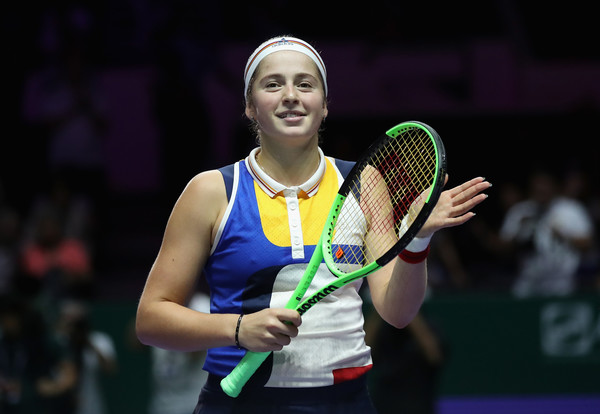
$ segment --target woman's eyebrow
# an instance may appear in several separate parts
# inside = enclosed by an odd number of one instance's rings
[[[275,73],[268,73],[263,76],[261,76],[261,80],[266,79],[271,79],[275,78],[276,79],[283,78],[287,77],[285,75],[277,72],[273,72]],[[313,74],[306,72],[300,72],[302,73],[297,73],[293,75],[294,80],[295,79],[300,78],[304,78],[309,77],[314,79],[318,79],[318,77]]]

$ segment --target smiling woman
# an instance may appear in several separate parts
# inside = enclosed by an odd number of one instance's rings
[[[264,42],[251,55],[244,71],[246,115],[254,123],[259,143],[245,159],[217,170],[203,172],[192,178],[177,201],[167,224],[163,241],[139,302],[136,324],[138,337],[144,344],[183,351],[208,350],[205,367],[210,377],[201,393],[195,414],[285,412],[322,413],[374,413],[367,390],[365,373],[372,367],[370,348],[365,344],[359,280],[338,288],[319,303],[319,310],[301,315],[286,305],[307,267],[337,193],[354,163],[326,156],[319,146],[319,129],[328,112],[327,72],[319,53],[305,41],[291,37],[278,37]],[[404,326],[415,316],[423,300],[426,284],[426,245],[417,250],[419,262],[394,258],[388,265],[367,277],[374,305],[386,321],[395,326]],[[419,234],[428,240],[439,229],[464,223],[475,215],[470,210],[485,199],[483,192],[491,185],[482,178],[475,178],[453,189],[442,192],[438,203]],[[237,365],[248,350],[256,352],[274,351],[248,383],[237,399],[223,393],[220,383]],[[188,308],[186,299],[191,296],[199,274],[204,274],[210,289],[211,313],[203,313]],[[330,280],[332,274],[322,262],[316,265],[315,282]],[[320,351],[307,353],[307,348]]]

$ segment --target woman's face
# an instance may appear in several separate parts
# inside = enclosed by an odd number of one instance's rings
[[[261,140],[268,139],[308,139],[317,138],[319,128],[323,120],[327,115],[327,107],[324,94],[324,88],[320,79],[318,69],[312,60],[302,53],[293,51],[280,51],[267,56],[260,64],[255,75],[251,93],[252,97],[246,105],[246,115],[258,123]]]

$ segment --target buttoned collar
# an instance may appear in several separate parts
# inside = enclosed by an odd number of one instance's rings
[[[278,195],[286,195],[286,193],[293,193],[299,195],[302,191],[307,197],[311,197],[317,192],[319,185],[323,178],[326,166],[325,158],[322,150],[318,148],[320,158],[319,165],[315,173],[304,183],[298,186],[288,187],[278,182],[268,175],[260,166],[256,160],[256,154],[260,151],[260,147],[257,147],[246,157],[245,164],[252,177],[262,190],[272,198]]]

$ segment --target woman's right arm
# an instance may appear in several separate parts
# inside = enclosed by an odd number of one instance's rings
[[[136,332],[140,341],[144,344],[169,349],[185,351],[193,351],[234,344],[234,328],[237,321],[237,315],[229,314],[212,315],[192,310],[185,307],[194,290],[197,278],[209,255],[214,231],[227,204],[225,189],[221,174],[217,171],[208,171],[198,175],[190,181],[177,201],[169,218],[159,252],[149,274],[138,307],[136,321]]]
[[[197,279],[208,258],[215,234],[227,205],[225,186],[220,171],[208,171],[198,175],[191,180],[176,203],[167,224],[161,247],[147,279],[138,307],[136,321],[136,332],[139,339],[144,344],[173,350],[188,351],[204,350],[209,348],[235,345],[235,330],[239,314],[210,314],[196,311],[185,307],[194,290]],[[290,337],[296,336],[300,318],[296,311],[287,309],[267,309],[244,316],[239,335],[241,345],[255,351],[266,351],[277,350],[289,343]],[[292,320],[292,325],[284,323]]]

